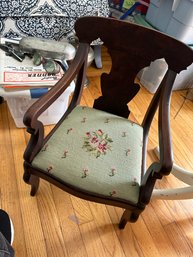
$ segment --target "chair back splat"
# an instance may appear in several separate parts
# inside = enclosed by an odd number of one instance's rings
[[[31,196],[36,194],[39,184],[39,178],[44,179],[66,191],[74,195],[88,200],[120,207],[125,209],[118,226],[123,229],[128,221],[135,222],[150,200],[156,180],[170,173],[173,164],[169,114],[170,108],[170,98],[176,74],[185,69],[193,62],[193,52],[188,46],[177,40],[157,31],[137,25],[114,19],[98,17],[84,17],[77,20],[75,27],[76,33],[79,39],[79,46],[77,53],[68,70],[61,79],[50,91],[31,106],[25,115],[24,122],[31,137],[24,155],[24,181],[31,185]],[[152,100],[141,124],[137,124],[128,120],[129,112],[128,104],[140,90],[140,86],[135,81],[136,75],[143,68],[150,65],[153,60],[164,58],[168,65],[168,70]],[[109,74],[103,73],[101,77],[101,96],[94,101],[93,108],[79,105],[86,72],[86,63],[89,46],[95,39],[100,39],[107,48],[112,60],[112,66]],[[52,131],[45,138],[42,124],[38,119],[39,115],[49,107],[64,91],[75,78],[76,83],[74,95],[67,111]],[[148,133],[155,113],[158,107],[158,132],[160,155],[160,160],[151,164],[146,171],[146,160]]]
[[[109,76],[104,74],[101,79],[102,92],[103,96],[95,101],[94,107],[103,106],[98,108],[107,108],[107,111],[111,111],[109,106],[115,106],[112,113],[126,117],[128,117],[129,112],[127,106],[128,102],[134,97],[139,90],[139,86],[133,83],[138,72],[144,67],[149,66],[151,61],[164,57],[169,65],[170,69],[178,73],[182,68],[182,66],[186,67],[187,63],[191,63],[191,58],[189,55],[189,49],[184,49],[183,60],[182,59],[181,51],[184,46],[161,33],[157,33],[157,31],[145,28],[146,27],[136,26],[135,24],[121,23],[117,20],[105,20],[102,18],[97,19],[92,17],[88,17],[86,23],[84,18],[79,20],[76,24],[76,32],[81,42],[92,42],[95,38],[100,38],[108,49],[112,59],[112,68]],[[110,104],[106,103],[109,98]]]

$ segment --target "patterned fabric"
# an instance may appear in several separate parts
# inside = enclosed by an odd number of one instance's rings
[[[90,1],[82,0],[37,0],[0,0],[0,34],[8,38],[24,36],[30,36],[48,38],[58,40],[67,37],[73,33],[74,24],[77,18],[82,16],[91,15],[105,16],[109,16],[109,9],[107,0],[88,0]]]
[[[126,200],[137,203],[139,195],[139,188],[141,181],[142,142],[143,136],[143,129],[142,127],[123,118],[101,111],[90,108],[77,106],[71,113],[65,121],[61,125],[34,159],[31,166],[39,168],[45,173],[49,173],[53,176],[69,184],[93,193]]]

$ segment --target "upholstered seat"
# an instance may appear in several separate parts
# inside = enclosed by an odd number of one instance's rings
[[[72,185],[77,188],[108,197],[120,198],[134,203],[138,203],[139,191],[139,186],[141,182],[141,169],[143,137],[143,127],[131,122],[124,118],[91,108],[78,106],[71,113],[68,117],[68,123],[63,122],[60,126],[33,160],[32,166],[52,175],[65,183]]]

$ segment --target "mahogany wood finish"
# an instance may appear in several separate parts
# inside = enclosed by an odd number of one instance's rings
[[[170,131],[169,113],[170,107],[170,97],[174,80],[177,73],[186,68],[193,62],[193,52],[189,47],[175,39],[154,30],[125,22],[108,18],[96,17],[83,17],[78,20],[75,25],[75,29],[80,42],[76,56],[63,78],[45,95],[38,100],[26,113],[24,118],[24,122],[31,137],[24,155],[24,181],[32,186],[31,195],[35,195],[38,189],[39,182],[39,178],[43,178],[66,191],[76,196],[92,201],[121,207],[125,209],[119,225],[123,229],[128,221],[135,222],[150,200],[151,196],[156,180],[170,173],[173,164]],[[103,196],[90,194],[76,189],[62,181],[57,180],[50,174],[46,174],[32,167],[31,163],[34,157],[60,124],[64,121],[66,117],[79,102],[81,95],[85,77],[87,56],[90,43],[97,38],[101,39],[107,48],[112,59],[112,67],[109,74],[102,74],[101,79],[101,88],[102,94],[94,103],[94,108],[106,111],[127,118],[129,114],[128,104],[140,89],[139,85],[134,83],[135,78],[137,74],[142,68],[147,66],[156,59],[164,57],[168,64],[168,70],[162,82],[152,100],[142,123],[144,130],[144,141],[142,167],[142,183],[140,189],[140,196],[137,204],[132,204],[128,202],[115,199],[105,199]],[[76,76],[76,88],[71,102],[68,109],[54,129],[44,138],[44,129],[42,123],[37,120],[39,115],[52,103],[57,99]],[[148,134],[151,123],[158,106],[159,106],[158,128],[159,132],[160,161],[152,163],[146,172],[146,151],[148,139]]]

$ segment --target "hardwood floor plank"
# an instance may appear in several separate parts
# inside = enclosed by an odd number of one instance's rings
[[[121,208],[119,212],[115,211],[119,208],[111,206],[107,206],[107,208],[109,215],[111,219],[112,224],[114,225],[114,229],[116,233],[124,252],[126,257],[131,257],[129,256],[136,257],[143,257],[144,255],[140,248],[140,247],[136,238],[132,230],[131,225],[130,223],[127,224],[125,229],[124,230],[120,230],[118,227],[119,222],[123,211]]]
[[[37,195],[37,200],[38,208],[40,219],[46,245],[47,253],[48,256],[56,257],[61,256],[67,257],[68,256],[61,229],[60,222],[58,215],[53,197],[52,191],[48,182],[42,181],[41,180],[41,185],[39,191]]]
[[[112,224],[105,205],[94,203],[88,203],[90,204],[90,208],[92,212],[94,219],[96,223],[98,232],[102,242],[105,253],[107,257],[113,256],[120,257],[125,257],[125,255],[120,243],[119,239],[118,239],[113,226]]]
[[[85,88],[84,91],[83,98],[81,100],[80,104],[86,106],[92,107],[92,106],[94,102],[94,101],[91,94],[90,93],[89,89],[87,88]]]
[[[69,257],[91,257],[87,255],[87,253],[86,248],[84,243],[80,229],[78,225],[79,223],[76,217],[76,214],[73,208],[73,207],[70,195],[55,187],[56,186],[51,186],[52,188],[53,196],[59,219],[64,241],[65,243],[67,252]],[[60,257],[64,257],[62,256],[57,256]]]
[[[24,234],[25,228],[23,225],[21,209],[19,198],[19,193],[16,180],[16,172],[13,153],[13,147],[10,132],[7,114],[7,107],[5,103],[2,103],[0,110],[0,152],[1,156],[0,163],[0,203],[2,209],[6,211],[10,216],[13,222],[14,226],[14,230],[16,235],[13,246],[15,248],[15,252],[17,256],[27,256],[26,246]]]
[[[156,246],[154,241],[147,226],[141,216],[136,223],[129,224],[129,226],[126,226],[122,233],[125,233],[125,230],[131,230],[137,242],[144,257],[160,257],[161,255],[161,254],[158,247]],[[121,217],[122,213],[122,210],[118,208],[116,208],[116,212],[117,212],[119,217]]]
[[[90,208],[88,201],[84,200],[81,199],[73,196],[70,196],[71,198],[72,205],[75,212],[76,217],[79,225],[81,225],[85,223],[91,223],[89,222],[93,221],[93,216],[91,211]]]
[[[97,227],[94,220],[90,222],[84,223],[80,225],[80,229],[84,242],[88,256],[97,257],[105,257],[107,256],[105,251],[103,247],[103,242],[102,244],[101,239],[97,230]]]
[[[149,204],[146,209],[142,215],[142,217],[152,237],[154,243],[159,251],[160,255],[164,257],[168,256],[169,257],[176,257],[177,255],[176,250],[175,252],[175,247],[173,247],[172,243],[160,221],[156,211],[157,211],[157,207],[156,205],[156,209],[152,208],[151,204]]]
[[[10,134],[12,142],[13,147],[13,151],[14,163],[16,175],[16,180],[18,188],[19,195],[18,200],[20,203],[23,224],[22,225],[24,228],[24,234],[26,245],[27,254],[31,257],[46,257],[47,255],[46,247],[40,219],[37,204],[37,199],[29,196],[29,187],[24,182],[22,178],[23,174],[23,153],[26,145],[25,142],[24,130],[16,128],[13,120],[11,116],[9,115]]]
[[[178,226],[178,225],[174,220],[174,222],[170,224],[165,226],[165,230],[167,234],[170,239],[171,242],[175,248],[175,250],[177,254],[177,256],[184,257],[191,257],[192,255],[192,250],[189,243],[191,242],[187,242],[187,238],[184,235],[182,231]]]

